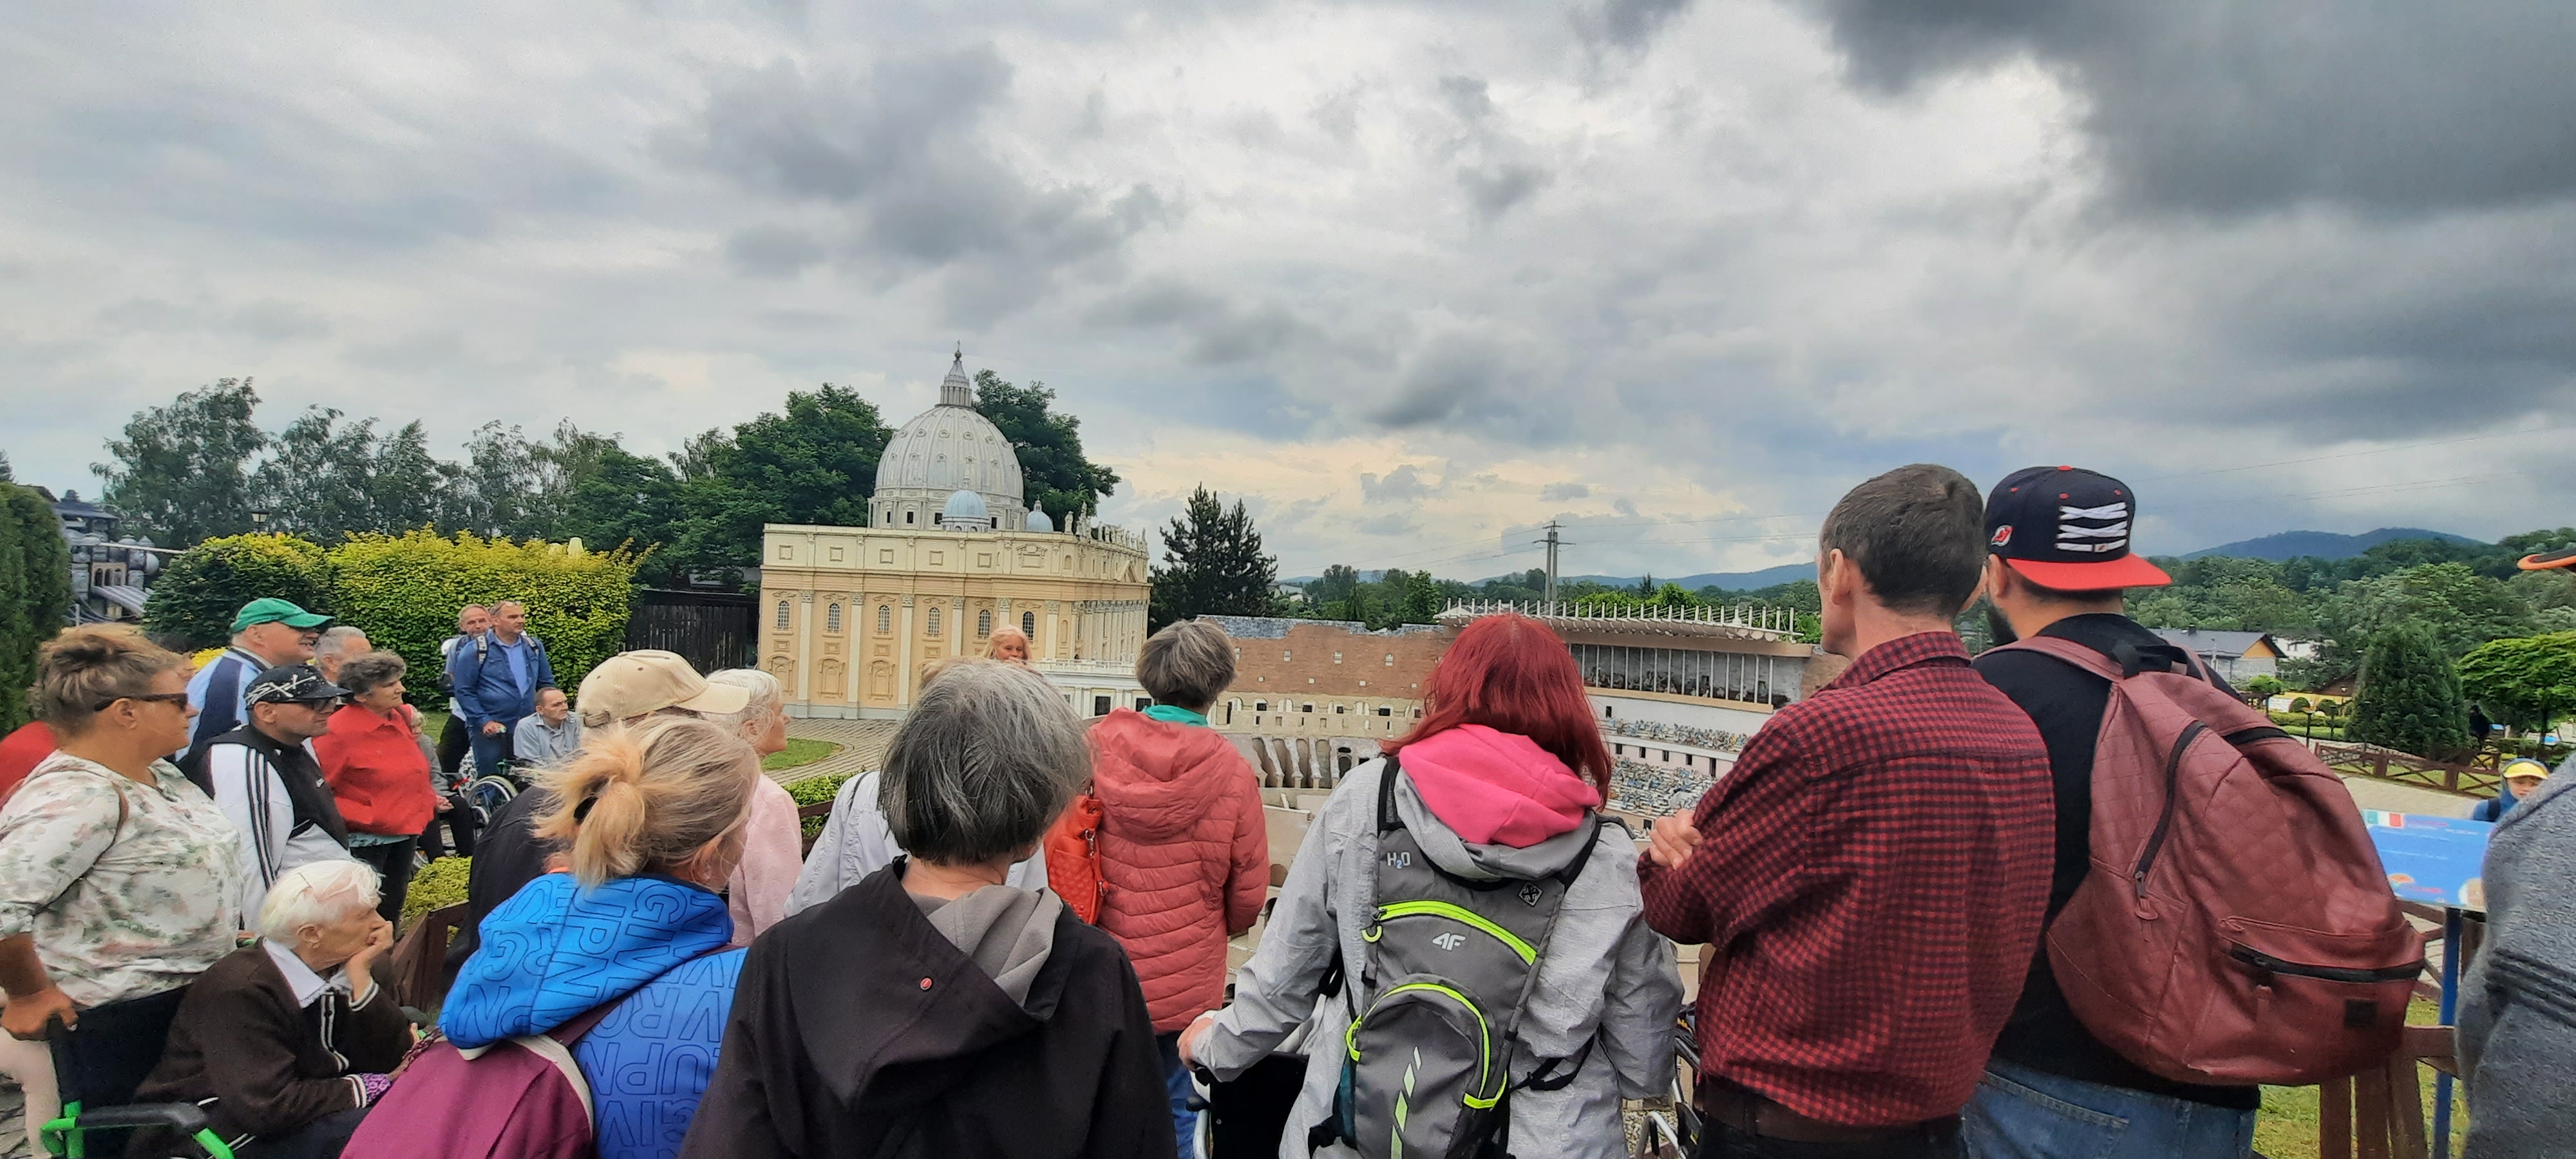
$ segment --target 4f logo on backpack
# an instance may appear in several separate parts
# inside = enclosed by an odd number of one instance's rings
[[[1440,934],[1432,939],[1434,944],[1444,951],[1454,950],[1466,940],[1464,935],[1454,932]]]
[[[1518,896],[1526,906],[1534,907],[1538,905],[1544,895],[1540,886],[1535,882],[1528,882],[1523,884],[1518,891]]]
[[[1393,851],[1384,854],[1385,862],[1389,867],[1399,869],[1409,868],[1411,861],[1410,851]]]

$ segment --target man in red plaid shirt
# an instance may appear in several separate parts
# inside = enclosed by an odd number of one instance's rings
[[[1678,942],[1707,945],[1696,1018],[1702,1058],[1697,1097],[1707,1122],[1700,1155],[1752,1159],[1960,1156],[1959,1111],[1974,1092],[1992,1044],[2019,994],[2038,940],[2052,872],[2052,784],[2047,752],[2029,717],[1976,674],[1950,622],[1975,594],[1986,556],[1982,498],[1971,481],[1945,467],[1915,464],[1856,486],[1827,517],[1820,538],[1823,649],[1853,659],[1841,677],[1772,716],[1687,822],[1658,823],[1641,877],[1649,925]]]

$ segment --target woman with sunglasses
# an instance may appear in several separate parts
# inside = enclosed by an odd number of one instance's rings
[[[69,629],[43,648],[30,706],[60,740],[58,749],[38,765],[0,811],[0,987],[8,997],[0,1018],[0,1066],[24,1086],[29,1134],[60,1113],[45,1036],[50,1022],[77,1025],[81,1009],[123,1000],[177,998],[181,988],[234,948],[241,869],[238,840],[222,811],[165,758],[187,744],[193,711],[186,702],[187,660],[149,643],[129,628],[102,625]]]

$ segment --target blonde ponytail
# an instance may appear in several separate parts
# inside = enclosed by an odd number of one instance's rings
[[[586,889],[615,878],[674,871],[706,845],[733,830],[747,809],[760,762],[749,746],[726,730],[701,720],[655,716],[631,727],[611,727],[590,733],[580,754],[543,777],[555,803],[537,819],[536,836],[569,848],[572,873]]]

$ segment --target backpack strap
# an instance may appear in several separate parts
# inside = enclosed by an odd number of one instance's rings
[[[2144,646],[2126,642],[2116,645],[2112,653],[2106,654],[2092,647],[2064,638],[2041,635],[1998,646],[1990,651],[2021,650],[2039,652],[2115,683],[2148,670],[2176,671],[2209,681],[2210,675],[2199,659],[2186,649],[2167,644]]]

